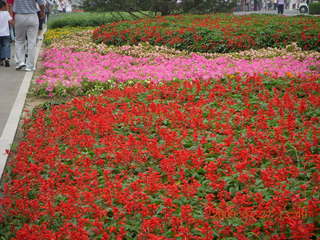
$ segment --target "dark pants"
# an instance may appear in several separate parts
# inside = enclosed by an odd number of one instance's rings
[[[15,40],[15,31],[14,26],[10,24],[9,27],[11,41]]]
[[[46,12],[45,14],[46,16],[44,22],[47,23],[48,23],[49,18],[50,14],[50,12]]]
[[[0,59],[10,59],[11,51],[10,40],[10,36],[0,36]]]
[[[43,25],[45,22],[45,18],[41,18],[40,15],[40,11],[38,12],[37,13],[39,21],[39,29],[40,31],[43,30]]]
[[[278,6],[278,14],[283,14],[284,12],[284,5],[282,4],[278,4],[277,8]]]

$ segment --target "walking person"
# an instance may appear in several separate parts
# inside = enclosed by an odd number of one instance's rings
[[[61,13],[65,13],[66,11],[66,5],[64,0],[58,0],[57,6],[58,4],[57,9],[60,14]]]
[[[11,25],[12,21],[12,18],[9,13],[8,10],[6,2],[0,0],[0,66],[4,65],[5,67],[9,67],[10,65],[11,50],[10,45],[10,40],[9,22]]]
[[[283,14],[284,12],[284,4],[285,4],[284,0],[277,0],[277,2],[278,14]]]
[[[66,0],[65,3],[65,12],[69,13],[72,12],[72,4],[71,0]]]
[[[9,13],[13,19],[14,22],[14,17],[13,6],[14,0],[7,0],[7,2]],[[14,24],[10,24],[9,26],[11,41],[15,41],[15,33]]]
[[[45,22],[47,25],[49,18],[50,14],[51,14],[53,7],[55,3],[53,0],[46,0],[45,11],[46,19],[45,17]]]
[[[37,13],[39,22],[38,31],[38,35],[37,40],[39,41],[43,39],[43,26],[45,22],[45,15],[44,17],[42,16],[41,15],[41,11],[39,6],[38,5],[37,3],[38,12]],[[46,0],[44,0],[44,3],[46,7]]]
[[[273,6],[274,10],[277,10],[277,0],[273,0]]]
[[[16,70],[34,71],[35,69],[34,62],[35,58],[37,37],[38,35],[39,21],[37,13],[38,11],[37,4],[39,4],[40,12],[40,17],[43,18],[45,17],[45,9],[44,0],[15,0],[13,6],[13,11],[15,14],[15,20],[16,42],[16,53],[17,63]],[[25,49],[25,44],[27,41],[27,49]],[[27,59],[25,57],[27,53]]]

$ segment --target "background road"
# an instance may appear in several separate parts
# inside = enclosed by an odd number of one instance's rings
[[[235,15],[239,15],[256,14],[278,14],[277,11],[278,10],[262,10],[260,11],[248,11],[234,12]],[[284,11],[284,15],[286,16],[290,16],[303,15],[299,13],[298,10],[289,10],[285,9]]]

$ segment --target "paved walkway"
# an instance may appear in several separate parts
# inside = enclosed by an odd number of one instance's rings
[[[259,11],[240,11],[234,12],[235,15],[239,15],[256,14],[271,14],[278,15],[277,10],[269,10],[263,9]],[[308,14],[300,14],[298,10],[296,9],[284,9],[284,16],[288,16],[305,15],[310,15]]]
[[[0,66],[0,181],[8,156],[5,150],[10,149],[14,139],[26,98],[32,78],[34,72],[17,71],[15,70],[14,57],[11,57],[11,65],[9,68],[7,67]],[[41,41],[37,43],[37,49],[36,60],[37,60],[42,42]],[[14,53],[14,49],[12,49],[12,53]]]
[[[1,136],[7,122],[8,117],[12,108],[20,87],[23,79],[25,75],[25,72],[15,70],[15,65],[12,60],[11,62],[11,66],[9,68],[1,66],[0,67],[0,136]]]

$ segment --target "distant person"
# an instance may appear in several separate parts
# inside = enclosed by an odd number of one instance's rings
[[[15,0],[13,6],[13,10],[15,13],[15,17],[16,45],[16,53],[17,63],[16,70],[34,71],[35,69],[34,63],[36,50],[36,46],[37,36],[39,25],[39,21],[37,13],[38,12],[37,3],[39,4],[40,12],[40,17],[43,18],[45,17],[45,9],[44,0]],[[27,49],[25,49],[25,44],[27,41]],[[27,52],[27,59],[25,57]]]
[[[60,14],[61,13],[65,13],[66,11],[66,5],[64,0],[58,0],[57,6],[58,4],[57,9]]]
[[[65,11],[68,13],[72,12],[72,2],[70,0],[66,0],[65,5],[66,6]]]
[[[14,17],[13,6],[14,0],[7,0],[7,2],[9,13],[13,19],[14,22]],[[15,41],[15,33],[14,24],[10,24],[9,26],[11,41]]]
[[[2,66],[9,67],[10,65],[11,50],[10,47],[10,37],[9,22],[11,25],[12,21],[12,18],[8,11],[7,3],[1,0],[0,3],[0,65]]]
[[[42,35],[43,33],[43,26],[45,22],[45,15],[44,17],[42,16],[41,15],[41,11],[39,6],[37,3],[38,12],[37,12],[39,23],[38,31],[38,35],[37,40],[39,41],[43,39]],[[44,4],[46,5],[46,0],[44,0]]]
[[[284,0],[285,9],[289,9],[289,1],[288,0]]]
[[[45,19],[45,23],[47,23],[49,19],[51,13],[54,5],[55,4],[53,0],[46,0],[45,9],[45,13],[46,17]]]
[[[13,18],[13,13],[14,15],[13,10],[13,6],[14,0],[7,0],[6,3],[7,1],[7,5],[9,13]]]
[[[284,12],[284,4],[285,4],[284,0],[277,0],[277,4],[278,14],[283,14]]]

